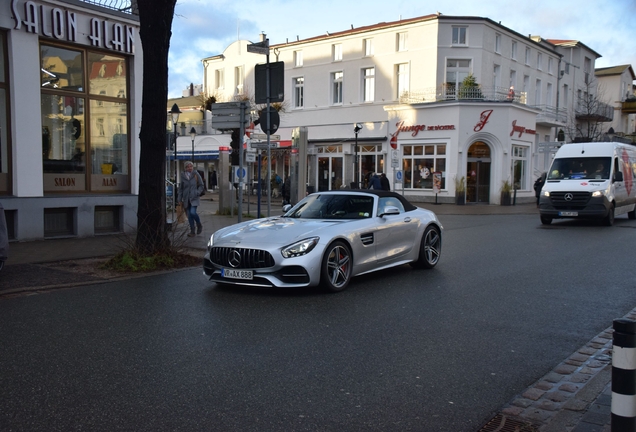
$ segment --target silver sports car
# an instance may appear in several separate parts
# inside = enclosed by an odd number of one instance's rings
[[[291,208],[287,207],[284,215],[239,223],[217,231],[210,237],[204,260],[204,274],[217,283],[269,287],[292,288],[321,285],[329,291],[336,292],[344,290],[354,276],[409,263],[416,268],[432,269],[440,259],[442,226],[434,213],[414,206],[402,196],[393,192],[369,190],[345,190],[313,193]]]

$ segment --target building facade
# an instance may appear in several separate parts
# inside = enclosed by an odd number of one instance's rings
[[[15,240],[27,240],[69,236],[88,236],[132,231],[136,225],[139,146],[138,136],[141,117],[142,59],[138,16],[131,14],[130,5],[122,11],[100,6],[98,1],[0,0],[0,123],[1,129],[0,158],[0,200],[7,216],[9,237]]]
[[[307,130],[307,179],[299,179],[299,184],[307,183],[309,190],[326,190],[367,185],[366,178],[370,172],[386,172],[393,187],[415,201],[455,202],[461,196],[468,203],[499,203],[502,190],[511,185],[519,202],[534,200],[533,182],[548,166],[551,156],[564,141],[574,141],[585,123],[605,124],[612,120],[613,107],[605,102],[598,103],[593,112],[580,113],[578,101],[596,97],[596,89],[590,85],[598,53],[578,41],[547,40],[537,36],[524,36],[487,18],[477,17],[456,17],[437,14],[373,25],[272,45],[269,61],[284,61],[285,102],[278,133],[282,144],[291,142],[296,127]],[[254,65],[264,62],[264,56],[248,52],[249,41],[236,41],[220,55],[203,59],[205,93],[222,102],[253,95]]]

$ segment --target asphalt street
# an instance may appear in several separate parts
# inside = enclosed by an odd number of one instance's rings
[[[198,269],[8,299],[0,300],[0,343],[7,353],[0,358],[0,369],[12,372],[0,375],[3,430],[286,430],[311,431],[404,430],[473,432],[556,366],[636,306],[633,288],[636,272],[631,264],[636,222],[621,218],[610,228],[588,223],[563,221],[544,228],[535,214],[466,216],[448,214],[441,216],[445,231],[442,261],[433,271],[416,271],[407,266],[357,278],[343,294],[327,295],[318,290],[288,291],[221,288],[206,281]]]

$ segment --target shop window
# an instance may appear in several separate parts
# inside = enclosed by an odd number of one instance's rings
[[[128,81],[127,59],[122,56],[41,44],[41,82],[42,150],[45,192],[119,192],[129,190],[129,150]]]
[[[403,166],[405,181],[404,187],[412,189],[433,189],[433,172],[442,172],[440,189],[445,189],[446,173],[446,144],[433,144],[431,145],[406,145],[402,146]]]
[[[512,148],[513,180],[513,184],[516,189],[521,190],[528,190],[529,188],[527,182],[527,173],[528,159],[527,161],[528,148],[523,146],[519,146],[513,145]]]

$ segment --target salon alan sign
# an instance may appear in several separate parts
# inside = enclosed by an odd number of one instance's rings
[[[46,6],[32,1],[12,0],[12,9],[16,30],[20,30],[23,26],[27,32],[59,40],[83,43],[77,40],[77,36],[82,35],[88,39],[84,42],[91,46],[103,48],[125,53],[132,54],[134,49],[135,36],[135,28],[121,23],[114,23],[94,17],[90,18],[64,8]]]

